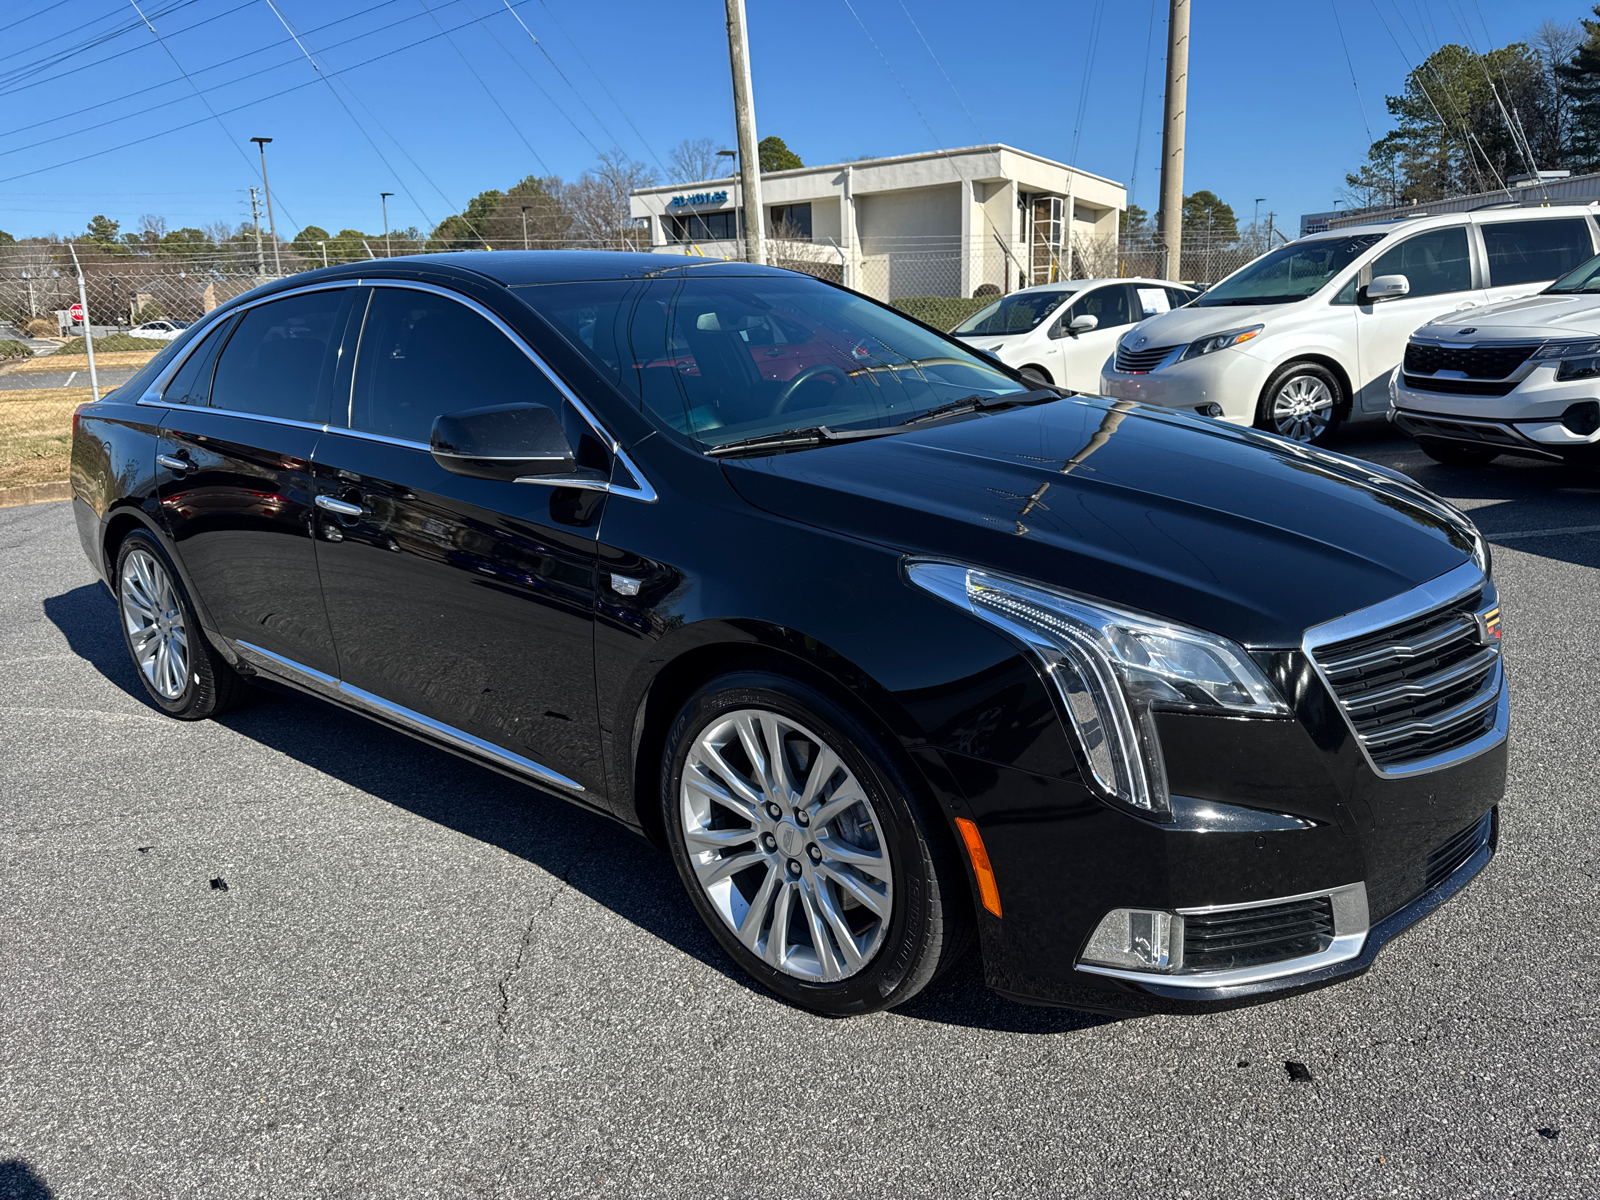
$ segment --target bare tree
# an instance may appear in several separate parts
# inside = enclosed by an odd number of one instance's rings
[[[615,249],[636,248],[641,242],[639,226],[630,215],[629,195],[633,190],[655,184],[656,176],[647,166],[632,159],[618,149],[601,153],[598,163],[583,174],[579,180],[563,188],[561,197],[564,207],[571,217],[570,237],[578,244]]]
[[[1569,139],[1572,113],[1572,96],[1567,83],[1557,68],[1571,62],[1578,49],[1585,43],[1585,30],[1577,23],[1546,20],[1537,29],[1532,40],[1549,88],[1550,106],[1551,142],[1559,153],[1564,152]],[[1563,165],[1551,161],[1550,166]]]
[[[688,183],[709,180],[720,174],[720,163],[717,153],[717,143],[709,138],[699,138],[692,140],[685,139],[669,155],[675,182]]]

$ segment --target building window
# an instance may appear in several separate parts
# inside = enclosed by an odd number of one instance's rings
[[[667,238],[674,243],[726,240],[735,240],[739,237],[737,215],[734,210],[708,212],[665,216],[664,223]]]
[[[805,204],[775,205],[770,208],[771,237],[811,240],[812,235],[812,207],[810,203]]]

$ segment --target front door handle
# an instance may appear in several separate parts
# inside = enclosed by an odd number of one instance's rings
[[[338,516],[350,518],[358,518],[366,515],[366,510],[361,505],[342,500],[330,495],[320,494],[315,497],[315,505]]]
[[[193,464],[184,459],[164,454],[157,454],[155,463],[176,473],[186,472]]]

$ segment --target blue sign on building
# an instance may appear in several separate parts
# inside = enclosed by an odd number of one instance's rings
[[[722,203],[727,202],[728,196],[727,191],[717,191],[715,192],[673,196],[668,207],[696,206],[705,204]]]

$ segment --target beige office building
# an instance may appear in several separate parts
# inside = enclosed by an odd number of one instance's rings
[[[1012,147],[997,144],[772,172],[761,177],[771,262],[823,275],[883,300],[925,295],[960,296],[1008,291],[1052,279],[1114,274],[1119,215],[1126,206],[1126,189],[1121,184]],[[738,180],[731,178],[640,189],[631,194],[631,215],[647,224],[649,248],[658,253],[741,258]]]

